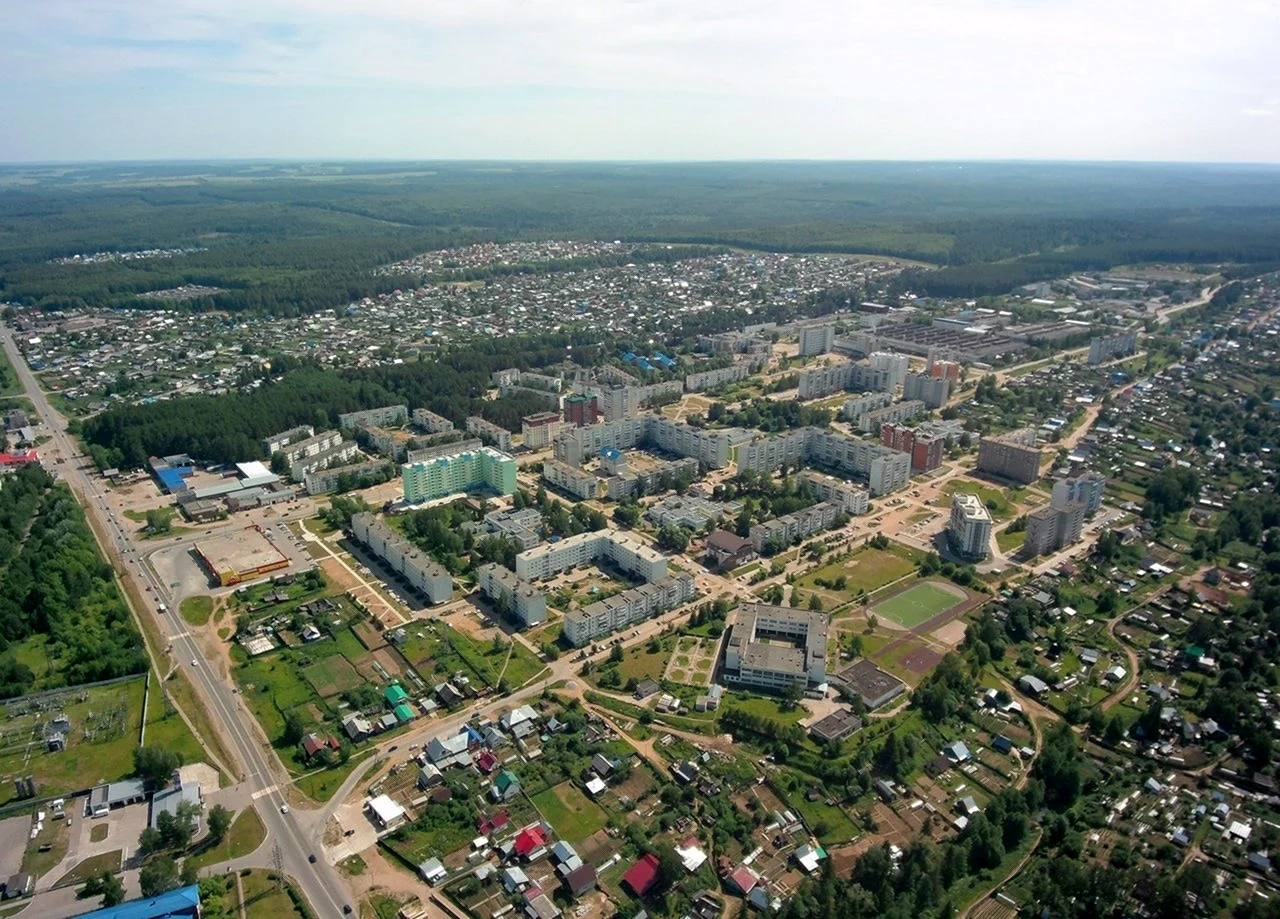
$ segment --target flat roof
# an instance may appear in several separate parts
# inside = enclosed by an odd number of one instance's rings
[[[251,527],[232,533],[213,537],[196,543],[196,549],[210,566],[217,572],[231,571],[238,572],[250,571],[282,562],[288,563],[288,558],[275,548],[259,530]]]
[[[868,704],[889,694],[895,694],[905,688],[905,684],[900,680],[880,668],[868,659],[862,658],[843,670],[838,675],[838,679],[863,699],[864,703]]]
[[[860,730],[862,726],[862,720],[850,709],[838,709],[810,726],[810,734],[822,740],[840,740]]]

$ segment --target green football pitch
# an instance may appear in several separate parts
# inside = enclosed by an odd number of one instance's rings
[[[922,582],[875,605],[872,611],[876,616],[888,619],[908,629],[914,628],[941,613],[964,602],[964,598],[946,588],[930,582]]]

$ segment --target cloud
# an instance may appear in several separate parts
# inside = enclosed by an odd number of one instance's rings
[[[798,156],[901,155],[1094,155],[1180,157],[1197,155],[1194,139],[1212,120],[1273,111],[1256,100],[1280,95],[1280,76],[1271,59],[1280,30],[1280,5],[1260,0],[1054,0],[586,0],[141,0],[43,0],[0,5],[0,43],[9,65],[0,76],[0,116],[13,115],[29,97],[73,109],[87,92],[121,87],[143,106],[138,88],[160,95],[180,87],[192,105],[237,105],[255,116],[272,104],[310,111],[314,100],[352,100],[334,115],[364,115],[415,93],[435,108],[448,107],[450,95],[471,105],[471,132],[490,136],[496,125],[525,123],[561,150],[552,132],[579,131],[584,152],[644,140],[644,155],[787,150]],[[1257,137],[1258,150],[1278,137]]]

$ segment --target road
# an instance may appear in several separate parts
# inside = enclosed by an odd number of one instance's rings
[[[321,917],[340,916],[349,897],[336,870],[323,860],[310,865],[308,855],[319,848],[323,827],[279,810],[285,802],[284,790],[277,782],[272,767],[274,753],[253,730],[254,718],[230,687],[217,680],[193,635],[186,628],[175,610],[161,614],[155,606],[167,600],[174,605],[168,586],[160,582],[139,556],[129,539],[130,522],[116,517],[104,499],[102,490],[77,459],[79,452],[67,431],[67,420],[53,408],[15,345],[11,330],[6,328],[0,334],[6,352],[51,439],[41,450],[50,460],[48,468],[77,492],[88,516],[96,523],[99,541],[105,533],[108,541],[101,548],[124,578],[133,578],[148,601],[147,608],[135,611],[140,616],[151,616],[204,703],[215,723],[239,759],[246,777],[242,783],[268,830],[263,852],[277,844],[281,847],[284,871],[295,878],[301,890]],[[67,461],[57,465],[58,456]]]

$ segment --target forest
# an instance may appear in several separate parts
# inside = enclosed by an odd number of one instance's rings
[[[294,316],[417,283],[413,278],[373,274],[373,269],[420,252],[486,240],[591,238],[793,251],[855,252],[912,258],[943,266],[939,272],[908,272],[900,289],[945,296],[995,293],[1071,271],[1145,261],[1280,263],[1280,194],[1273,167],[1133,164],[965,163],[515,164],[452,163],[402,164],[335,163],[331,164],[183,164],[0,169],[0,296],[50,309],[84,306],[170,306],[163,301],[138,299],[138,294],[192,283],[220,289],[186,307]],[[167,258],[66,265],[50,261],[79,253],[187,247],[200,249]],[[527,269],[513,267],[462,272],[460,278]]]
[[[97,681],[145,671],[148,665],[142,640],[117,589],[112,568],[100,554],[80,506],[66,487],[57,483],[38,465],[27,465],[8,478],[0,492],[0,697],[7,698],[37,690]],[[38,651],[26,640],[44,636]]]

